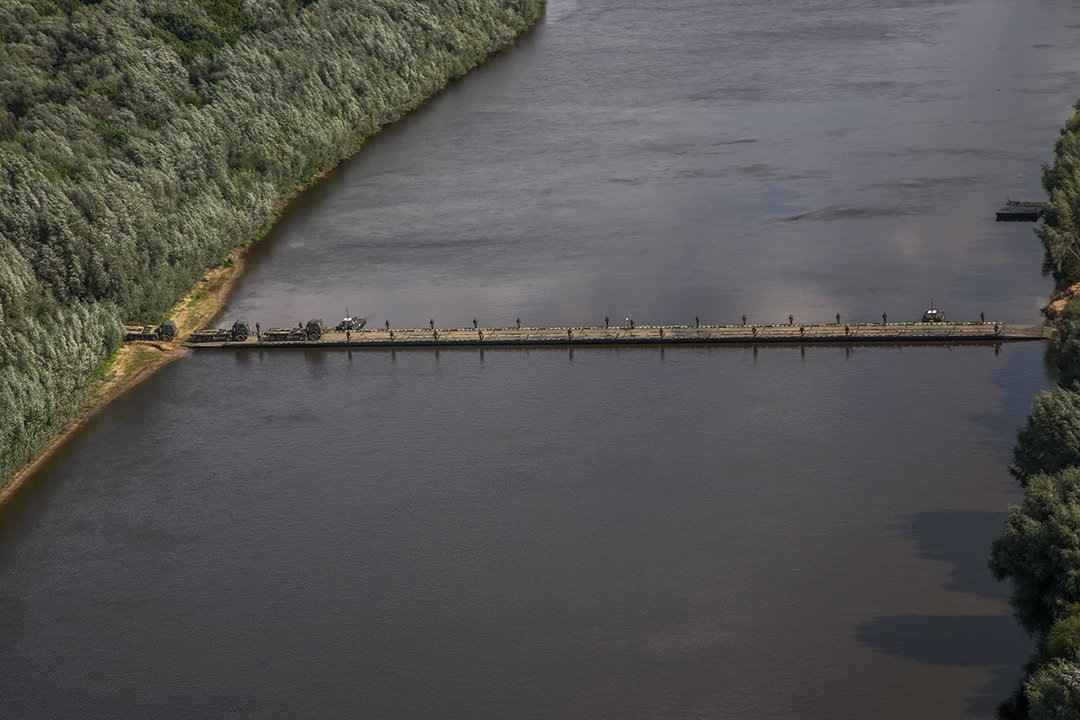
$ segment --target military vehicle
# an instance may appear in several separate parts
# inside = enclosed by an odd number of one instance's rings
[[[245,341],[250,333],[248,325],[246,321],[235,321],[231,329],[217,328],[211,328],[201,329],[193,333],[189,338],[189,342],[193,343],[214,342],[240,342]]]
[[[942,323],[946,321],[945,311],[934,307],[933,300],[931,300],[930,308],[924,312],[920,322],[929,323]]]
[[[310,319],[306,325],[300,324],[294,328],[272,328],[262,333],[262,341],[267,342],[298,341],[318,341],[327,330],[325,323],[320,319]]]
[[[169,342],[173,341],[178,334],[178,330],[175,321],[170,319],[158,326],[125,326],[124,331],[124,341],[138,340],[155,341],[164,341]]]
[[[367,318],[355,318],[350,316],[347,307],[345,316],[339,324],[332,329],[336,332],[357,331],[362,329],[366,324]]]

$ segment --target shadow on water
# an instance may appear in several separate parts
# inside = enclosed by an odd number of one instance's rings
[[[1007,597],[1007,587],[993,579],[987,565],[990,543],[1002,530],[1007,513],[943,509],[906,515],[891,527],[895,533],[915,546],[917,555],[921,558],[952,565],[947,578],[942,589],[1001,600]]]
[[[1012,463],[1012,444],[1001,444],[999,437],[1004,436],[1012,439],[1020,428],[1017,419],[1025,418],[1030,409],[1035,397],[1039,392],[1054,387],[1058,374],[1051,344],[1045,343],[1042,347],[1010,345],[1003,346],[1004,361],[991,371],[993,381],[1002,394],[996,408],[991,412],[970,414],[969,419],[979,426],[991,431],[981,443],[1004,467]],[[1018,369],[1031,367],[1029,352],[1041,352],[1044,373],[1018,372]]]
[[[991,679],[976,691],[967,701],[967,714],[977,717],[993,717],[997,708],[1005,698],[1002,689],[1015,682],[1016,668],[1010,663],[1001,664],[1001,659],[1025,655],[1030,649],[1030,643],[1009,615],[943,615],[905,614],[878,618],[861,625],[856,634],[857,639],[883,653],[924,664],[943,667],[966,667],[991,669]]]
[[[1017,681],[1017,670],[1010,658],[1023,657],[1031,652],[1031,640],[1017,624],[1011,614],[942,615],[908,614],[882,616],[860,625],[855,634],[856,639],[882,653],[931,666],[983,668],[991,670],[991,677],[967,701],[967,714],[976,717],[993,717],[997,708],[1007,699],[1005,690]],[[890,527],[896,534],[913,544],[918,557],[952,566],[941,589],[997,600],[1006,600],[1008,587],[994,580],[986,564],[992,539],[1001,532],[1007,513],[945,509],[906,515]]]

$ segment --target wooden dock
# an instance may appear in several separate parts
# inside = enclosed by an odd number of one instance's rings
[[[316,341],[264,341],[255,336],[239,342],[184,343],[193,349],[262,350],[309,348],[390,349],[428,348],[526,347],[743,345],[868,344],[925,344],[996,343],[1042,340],[1050,337],[1050,330],[1044,326],[985,322],[963,323],[917,323],[900,323],[733,325],[594,326],[544,327],[367,329],[353,332],[328,332]]]
[[[1033,222],[1038,221],[1047,208],[1047,203],[1043,202],[1013,201],[1007,200],[1006,204],[1001,207],[996,213],[996,221],[1015,222]]]

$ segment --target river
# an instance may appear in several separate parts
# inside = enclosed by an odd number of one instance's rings
[[[7,718],[295,717],[480,718],[986,718],[1014,688],[1031,648],[986,568],[989,544],[1019,492],[1006,472],[1013,436],[1037,392],[1053,383],[1039,343],[1002,346],[605,349],[192,353],[104,408],[0,514],[0,716]],[[915,319],[932,299],[954,318],[1034,322],[1050,289],[1029,224],[994,224],[993,211],[1004,199],[1040,199],[1039,171],[1080,87],[1080,13],[1066,0],[907,1],[551,0],[545,18],[513,48],[447,89],[298,199],[258,249],[221,322],[240,317],[267,326],[350,312],[398,326],[547,324],[662,323],[757,321]]]

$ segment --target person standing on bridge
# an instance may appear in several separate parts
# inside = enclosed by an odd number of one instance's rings
[[[981,312],[980,315],[980,321],[981,323],[985,323],[985,313]]]
[[[742,316],[742,324],[744,327],[747,323],[747,317],[744,313]]]
[[[835,317],[836,317],[836,322],[839,326],[841,319],[841,314],[838,312]]]
[[[887,312],[883,312],[882,315],[883,321],[883,325],[886,325],[887,323]]]
[[[793,325],[793,315],[791,314],[789,314],[789,326],[792,325]]]

